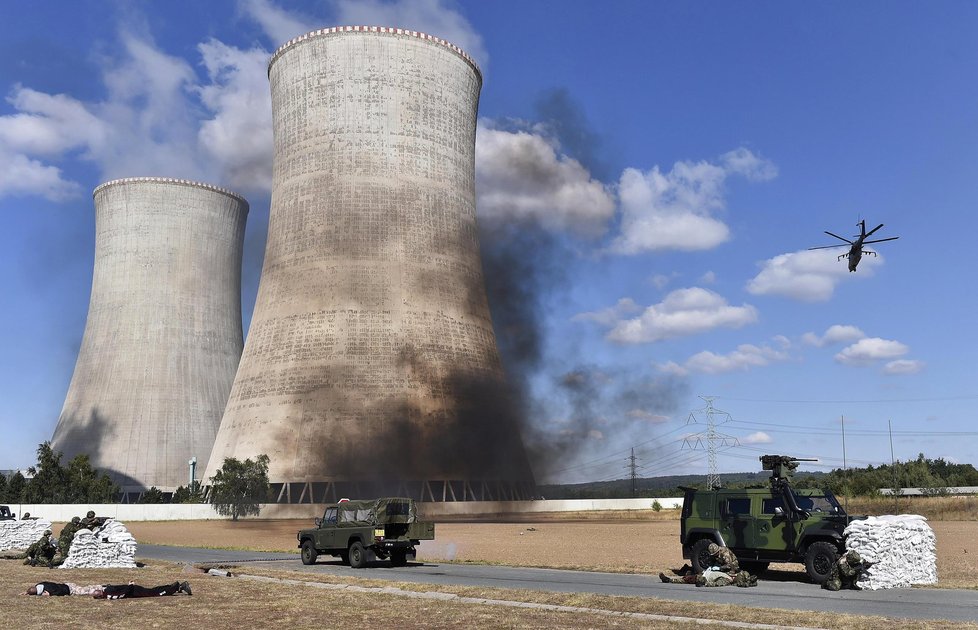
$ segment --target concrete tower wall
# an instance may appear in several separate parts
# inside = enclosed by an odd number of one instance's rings
[[[320,501],[336,483],[357,492],[354,482],[395,482],[383,490],[397,492],[396,482],[441,482],[439,495],[469,498],[462,486],[489,481],[508,489],[533,485],[504,382],[484,288],[475,215],[474,146],[481,73],[466,53],[442,40],[410,31],[362,27],[343,27],[316,31],[285,44],[269,63],[274,125],[274,175],[269,235],[256,307],[236,379],[206,475],[209,479],[226,456],[245,458],[264,453],[270,456],[270,479],[279,485],[299,482]]]
[[[188,181],[159,178],[133,178],[108,182],[95,189],[96,227],[95,265],[89,312],[81,348],[61,416],[52,441],[54,448],[65,452],[66,460],[78,454],[88,454],[94,466],[108,472],[125,488],[156,486],[168,490],[188,483],[188,461],[192,456],[205,466],[227,401],[242,346],[240,295],[242,248],[248,205],[244,199],[220,188]]]

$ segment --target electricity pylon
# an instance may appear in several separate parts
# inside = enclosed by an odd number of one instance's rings
[[[716,397],[712,396],[699,396],[707,403],[705,408],[691,412],[687,419],[686,425],[697,423],[696,414],[705,415],[707,420],[707,431],[687,436],[683,441],[683,446],[694,450],[698,448],[705,448],[708,453],[708,461],[709,469],[707,479],[707,488],[721,487],[717,463],[717,454],[719,450],[739,446],[739,440],[735,437],[717,432],[716,426],[732,420],[730,414],[721,410],[714,408],[713,403]],[[718,423],[717,416],[722,417]]]

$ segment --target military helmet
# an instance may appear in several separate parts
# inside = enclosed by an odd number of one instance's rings
[[[52,535],[53,533],[51,529],[47,529],[44,531],[44,535]]]
[[[718,554],[720,550],[720,546],[718,544],[714,543],[710,543],[710,544],[707,549],[707,550],[710,555],[714,555]]]
[[[74,516],[71,520],[72,523],[77,524],[80,522],[80,517],[76,516]]]
[[[848,550],[845,556],[846,560],[850,565],[854,565],[860,563],[862,559],[859,553],[854,550]]]
[[[86,515],[86,518],[94,518],[96,514],[95,513],[94,511],[90,510],[89,510]]]

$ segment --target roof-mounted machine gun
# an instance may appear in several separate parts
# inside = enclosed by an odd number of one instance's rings
[[[808,512],[799,507],[796,500],[790,484],[791,476],[798,467],[800,462],[811,461],[818,461],[817,459],[803,458],[797,458],[781,455],[764,455],[759,458],[762,464],[762,469],[772,471],[770,482],[773,493],[780,494],[786,506],[793,512],[801,514],[805,519],[809,516]]]

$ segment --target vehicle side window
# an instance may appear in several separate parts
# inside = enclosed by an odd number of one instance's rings
[[[336,508],[329,508],[326,512],[325,518],[325,522],[329,524],[336,524],[337,520],[337,512]]]
[[[729,515],[749,515],[751,510],[750,507],[750,498],[745,497],[743,498],[727,498],[724,505],[724,514]]]
[[[780,508],[784,512],[785,510],[782,498],[779,497],[775,498],[767,498],[762,501],[762,514],[776,514],[776,508]]]

